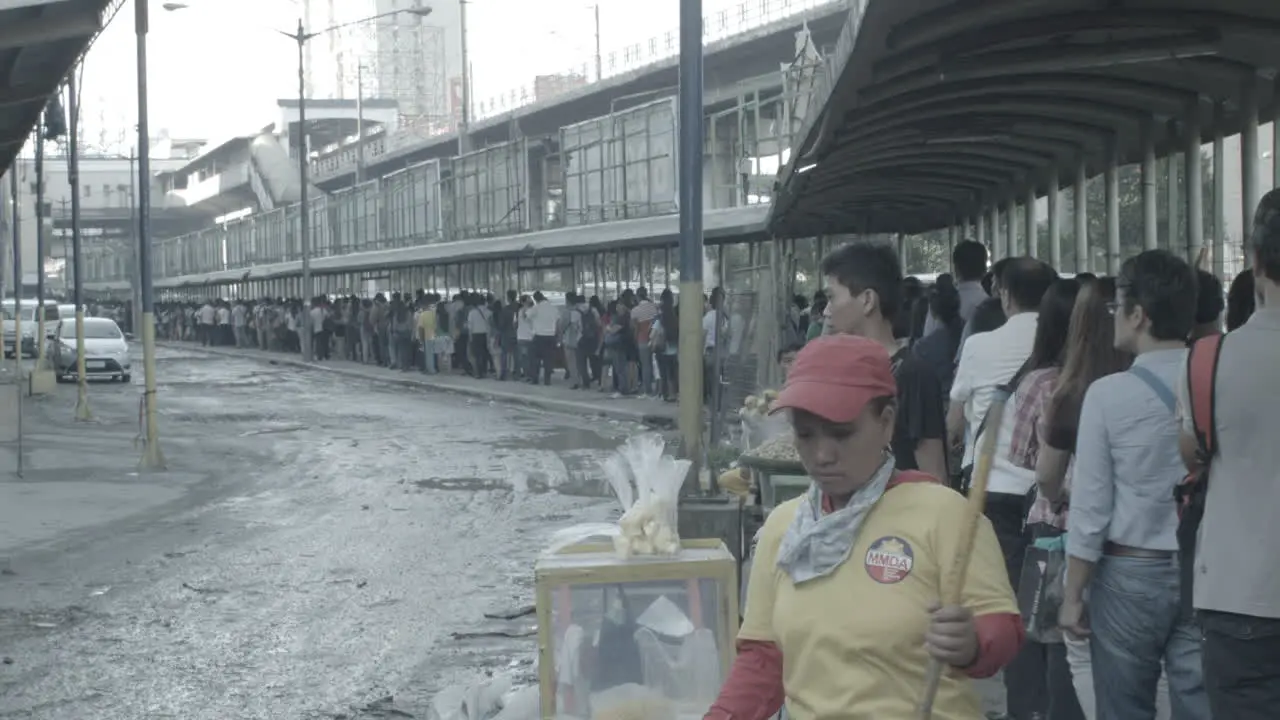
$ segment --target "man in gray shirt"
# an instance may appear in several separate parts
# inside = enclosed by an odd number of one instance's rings
[[[1117,279],[1116,302],[1112,305],[1116,348],[1136,354],[1132,369],[1096,380],[1086,392],[1080,415],[1068,523],[1068,572],[1059,622],[1072,637],[1090,637],[1098,720],[1150,720],[1155,717],[1157,684],[1164,664],[1178,720],[1208,720],[1210,716],[1202,675],[1200,633],[1192,618],[1181,610],[1176,532],[1178,520],[1172,491],[1186,474],[1179,453],[1175,390],[1186,356],[1185,343],[1196,318],[1196,277],[1188,263],[1166,251],[1151,249],[1125,262]]]
[[[1275,521],[1280,502],[1280,443],[1276,439],[1280,420],[1280,350],[1280,191],[1274,190],[1266,194],[1256,210],[1253,229],[1255,286],[1261,302],[1249,321],[1222,339],[1213,394],[1213,420],[1217,452],[1210,460],[1205,512],[1199,531],[1194,568],[1193,600],[1203,629],[1205,680],[1214,717],[1235,720],[1259,720],[1280,717],[1280,574],[1277,570],[1276,550],[1280,545],[1280,524]],[[1193,459],[1196,445],[1185,371],[1178,384],[1182,422],[1184,459]]]
[[[988,254],[985,246],[973,240],[964,240],[956,245],[952,252],[952,263],[955,275],[956,289],[960,300],[959,317],[967,324],[979,304],[989,297],[980,282],[987,271]],[[926,320],[922,336],[928,336],[939,327],[938,322],[931,312]]]

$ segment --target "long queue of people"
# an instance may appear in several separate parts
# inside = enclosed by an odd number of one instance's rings
[[[617,397],[649,397],[674,402],[678,397],[679,312],[675,295],[667,288],[654,301],[644,287],[624,290],[618,298],[604,303],[599,297],[569,292],[562,303],[554,303],[541,292],[522,296],[512,289],[503,300],[489,293],[459,292],[448,298],[423,290],[412,293],[377,293],[373,298],[319,296],[306,303],[296,299],[231,300],[211,299],[203,303],[165,303],[158,310],[159,336],[165,339],[194,341],[200,344],[299,353],[309,324],[314,359],[322,362],[335,358],[388,368],[430,374],[456,372],[482,378],[550,385],[559,374],[571,389],[607,391]],[[703,301],[702,339],[707,360],[707,393],[713,385],[715,345],[719,336],[739,345],[743,322],[723,312],[724,294],[718,287]]]
[[[1165,250],[1148,250],[1124,262],[1115,277],[1065,276],[1030,256],[989,263],[985,246],[967,240],[953,249],[954,274],[926,290],[904,278],[894,249],[869,243],[844,246],[822,260],[824,328],[797,353],[773,409],[788,413],[800,457],[814,482],[808,493],[773,510],[756,540],[751,573],[735,662],[708,719],[765,720],[784,706],[792,718],[913,718],[930,660],[946,666],[932,715],[945,720],[981,718],[978,688],[986,682],[987,716],[1020,720],[1259,720],[1280,717],[1280,576],[1274,554],[1280,531],[1272,516],[1280,505],[1280,415],[1280,190],[1265,195],[1253,220],[1253,270],[1239,273],[1224,296],[1219,279]],[[994,447],[981,523],[958,604],[949,605],[964,502],[982,447]]]

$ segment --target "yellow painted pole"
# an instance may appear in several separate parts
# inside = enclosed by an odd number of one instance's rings
[[[89,421],[93,420],[88,400],[85,352],[84,323],[84,311],[82,306],[77,305],[76,312],[77,366],[77,381],[78,389],[75,419],[79,421]],[[78,266],[75,272],[79,273]]]
[[[145,378],[145,394],[144,398],[145,414],[145,433],[146,441],[141,463],[142,467],[152,470],[165,469],[166,462],[159,443],[156,403],[157,390],[156,377],[156,355],[154,314],[149,311],[142,314],[143,359]]]

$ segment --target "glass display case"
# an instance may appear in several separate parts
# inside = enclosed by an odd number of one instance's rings
[[[732,662],[738,622],[737,568],[735,558],[721,540],[682,540],[682,550],[672,557],[642,556],[620,559],[611,544],[579,544],[539,558],[535,567],[539,649],[539,674],[542,717],[612,720],[699,720],[714,700]]]

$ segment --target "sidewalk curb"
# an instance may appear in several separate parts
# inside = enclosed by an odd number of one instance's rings
[[[636,422],[659,429],[675,429],[677,420],[673,417],[649,413],[624,406],[614,407],[601,407],[590,403],[532,396],[512,392],[445,385],[421,378],[371,375],[345,368],[328,366],[318,363],[310,363],[284,355],[269,356],[243,353],[233,350],[162,341],[158,341],[156,346],[179,350],[189,350],[207,354],[243,359],[266,364],[273,363],[378,383],[438,392],[450,393],[513,405],[538,408],[567,414],[595,416],[622,421]]]

